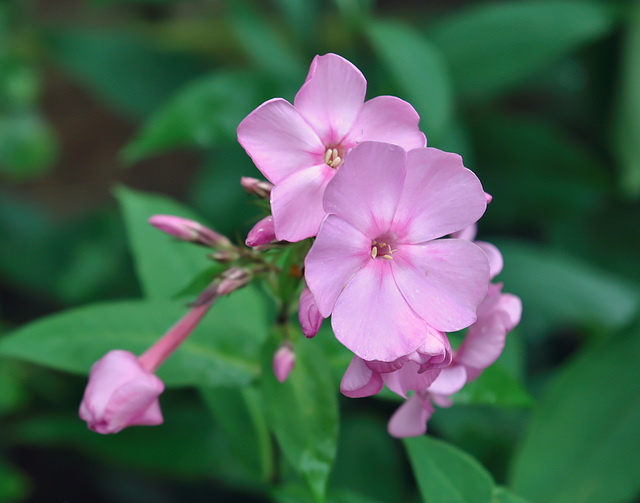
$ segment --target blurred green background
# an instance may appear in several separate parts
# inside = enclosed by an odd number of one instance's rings
[[[478,238],[496,243],[504,253],[505,269],[499,279],[524,301],[523,323],[509,336],[505,354],[479,385],[462,391],[455,407],[435,412],[428,432],[470,453],[501,483],[532,503],[634,502],[640,492],[640,259],[640,2],[593,0],[452,1],[316,0],[5,0],[0,3],[0,335],[43,316],[100,301],[138,298],[150,292],[137,279],[124,222],[138,216],[132,204],[146,204],[148,191],[181,200],[218,230],[240,241],[260,214],[239,186],[240,176],[260,176],[234,136],[238,123],[261,102],[278,95],[292,101],[315,55],[334,51],[353,62],[368,78],[368,98],[383,94],[397,95],[415,105],[430,146],[460,153],[494,199],[480,225]],[[167,423],[160,428],[134,429],[107,439],[87,432],[75,415],[86,379],[52,369],[65,367],[0,348],[0,502],[94,502],[307,501],[308,496],[267,484],[235,415],[204,404],[234,404],[239,394],[226,388],[168,390],[162,400]],[[429,491],[418,487],[401,443],[387,436],[385,423],[397,404],[382,400],[341,400],[341,421],[336,463],[328,485],[337,491],[332,501],[348,503],[420,501]],[[333,359],[337,379],[346,366],[344,358]],[[243,389],[243,404],[252,404],[253,387]],[[499,501],[522,501],[512,494]]]

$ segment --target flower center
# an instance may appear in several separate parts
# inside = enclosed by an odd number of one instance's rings
[[[341,157],[339,149],[342,150],[339,146],[337,147],[330,147],[325,151],[324,160],[326,164],[335,169],[337,169],[341,165],[343,161],[343,157]]]
[[[377,238],[372,241],[371,248],[371,257],[375,259],[377,258],[380,259],[393,260],[392,253],[398,250],[392,248],[392,244],[388,243],[389,240],[385,238]]]

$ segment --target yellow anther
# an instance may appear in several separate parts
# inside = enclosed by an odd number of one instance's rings
[[[393,257],[389,254],[384,254],[386,255],[382,255],[381,258],[388,260],[393,260]]]
[[[371,255],[374,260],[377,256],[378,250],[376,246],[373,246],[371,250]]]
[[[329,165],[331,165],[331,159],[332,153],[331,149],[327,149],[324,156],[324,162]]]

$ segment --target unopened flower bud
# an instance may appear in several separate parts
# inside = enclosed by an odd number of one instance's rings
[[[242,187],[249,193],[263,199],[269,199],[271,191],[274,185],[269,182],[250,177],[242,177],[240,182]]]
[[[274,224],[272,216],[267,216],[261,220],[250,230],[244,244],[250,247],[256,247],[277,241]]]
[[[116,433],[129,426],[136,425],[157,425],[162,423],[163,419],[159,404],[158,397],[164,390],[164,384],[158,377],[144,368],[134,354],[121,350],[112,350],[93,365],[89,375],[89,379],[79,411],[80,417],[87,422],[88,428],[102,434]]]
[[[237,249],[220,249],[222,250],[217,250],[209,255],[210,258],[220,263],[227,263],[236,260],[241,256]]]
[[[273,362],[273,370],[278,381],[282,383],[286,381],[295,363],[295,354],[290,344],[284,342],[277,350],[274,355]]]
[[[298,318],[304,335],[308,338],[314,337],[316,335],[320,328],[324,319],[318,310],[315,298],[309,289],[306,286],[301,293],[299,303]]]
[[[195,221],[172,215],[155,215],[149,218],[149,223],[160,230],[168,234],[181,240],[194,242],[205,246],[214,247],[229,248],[233,247],[232,243],[227,237],[222,235]]]
[[[225,272],[217,288],[218,295],[226,295],[231,293],[236,290],[245,286],[251,281],[251,273],[246,269],[236,267],[232,267]]]

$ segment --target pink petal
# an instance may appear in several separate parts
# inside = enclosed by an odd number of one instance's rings
[[[486,201],[480,181],[472,172],[463,166],[461,157],[456,154],[448,153],[432,148],[413,149],[408,154],[407,174],[402,194],[397,208],[393,226],[401,242],[420,243],[461,230],[477,221],[486,210]]]
[[[470,327],[463,343],[456,354],[455,359],[456,363],[468,367],[470,377],[469,381],[478,376],[481,371],[488,367],[496,361],[502,352],[505,342],[507,331],[501,316],[495,312],[487,318],[481,319]]]
[[[500,310],[506,325],[507,331],[513,330],[520,322],[522,311],[522,302],[520,298],[515,295],[509,293],[501,294],[500,305]]]
[[[296,242],[316,235],[325,214],[322,204],[323,194],[328,183],[335,171],[324,163],[299,170],[278,183],[271,191],[271,205],[273,216],[276,236],[278,240],[284,240],[292,242]]]
[[[476,241],[475,244],[481,248],[485,253],[489,261],[490,269],[490,279],[495,278],[502,270],[504,264],[502,255],[498,248],[494,245],[490,243],[481,241]]]
[[[283,343],[276,351],[273,358],[272,367],[277,380],[282,383],[286,381],[290,374],[295,364],[295,354],[291,345],[287,343]]]
[[[400,396],[406,398],[409,391],[423,392],[427,390],[437,377],[442,369],[433,369],[423,372],[419,372],[420,369],[418,364],[414,362],[407,362],[402,368],[396,371],[382,374],[383,381],[389,389]]]
[[[474,241],[477,234],[477,223],[473,223],[465,228],[451,234],[450,238],[460,239],[470,241]]]
[[[317,304],[315,298],[307,286],[302,291],[299,300],[298,316],[302,331],[306,338],[310,338],[315,336],[321,327],[324,317],[319,313]]]
[[[428,324],[441,331],[450,332],[460,330],[467,327],[476,320],[476,309],[487,293],[489,277],[489,267],[487,257],[481,249],[467,241],[452,239],[443,239],[420,245],[402,245],[393,255],[393,273],[398,286],[409,304]]]
[[[406,152],[400,147],[386,143],[374,142],[365,142],[353,148],[349,153],[325,192],[324,208],[327,213],[335,213],[372,239],[387,231],[393,218],[403,186],[406,169]]]
[[[377,372],[386,373],[395,371],[403,367],[407,361],[411,361],[417,363],[420,367],[419,372],[434,368],[439,368],[451,364],[452,352],[450,344],[446,336],[443,332],[438,331],[427,325],[427,332],[424,340],[420,347],[415,351],[407,355],[401,357],[391,362],[383,362],[375,360],[366,362],[368,367]]]
[[[294,101],[295,107],[317,133],[326,146],[335,146],[341,141],[351,128],[357,117],[364,102],[366,91],[366,80],[360,71],[351,63],[345,59],[334,54],[329,54],[322,56],[316,56],[313,61],[306,81],[297,94]]]
[[[388,431],[391,436],[398,438],[412,437],[423,435],[427,429],[427,422],[434,411],[428,399],[424,400],[416,393],[397,409],[391,418],[388,424]]]
[[[368,263],[353,276],[337,299],[332,314],[332,326],[337,339],[355,354],[366,360],[392,361],[417,349],[427,334],[427,324],[409,307],[394,281],[389,262],[369,257]],[[328,267],[324,274],[333,275],[333,271]]]
[[[428,392],[443,395],[451,395],[463,388],[467,380],[467,374],[464,366],[455,364],[442,369],[439,375],[429,387]]]
[[[320,314],[326,318],[331,314],[337,299],[352,276],[367,263],[371,261],[370,248],[370,239],[345,221],[334,215],[328,215],[324,221],[316,239],[305,259],[305,279],[310,290],[315,298]]]
[[[379,96],[364,103],[359,116],[345,140],[346,144],[356,144],[366,141],[381,141],[396,144],[407,150],[426,146],[426,137],[419,129],[419,115],[409,103],[393,96]]]
[[[383,383],[379,374],[369,369],[363,360],[356,356],[354,356],[343,376],[340,386],[341,392],[346,396],[353,398],[358,398],[375,395],[382,389]]]
[[[316,133],[294,108],[291,104],[279,97],[265,102],[247,116],[238,127],[238,140],[259,169],[270,182],[276,184],[291,174],[301,169],[325,162],[324,161],[325,148]]]

